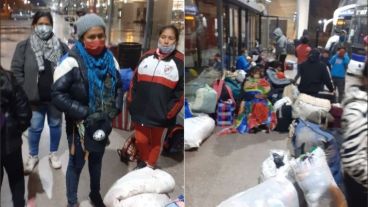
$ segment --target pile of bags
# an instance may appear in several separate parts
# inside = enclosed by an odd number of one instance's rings
[[[175,181],[171,175],[163,171],[158,169],[154,170],[148,167],[146,167],[141,169],[133,171],[127,174],[115,182],[104,197],[104,204],[109,207],[148,207],[146,206],[155,207],[164,207],[172,202],[167,194],[174,190],[175,186]]]
[[[224,201],[217,206],[222,207],[276,207],[301,207],[305,206],[312,207],[325,207],[346,206],[346,201],[343,194],[337,185],[332,175],[329,167],[327,163],[325,153],[321,148],[317,147],[316,149],[301,156],[296,159],[289,160],[286,155],[286,152],[272,150],[270,157],[265,160],[262,167],[261,182],[260,184],[243,192],[237,194]]]

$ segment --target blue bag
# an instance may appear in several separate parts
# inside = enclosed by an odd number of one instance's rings
[[[343,186],[343,180],[340,161],[340,155],[338,146],[337,142],[334,137],[330,132],[321,129],[319,125],[297,118],[294,123],[293,121],[294,133],[292,136],[291,141],[293,148],[294,154],[297,158],[302,154],[304,154],[317,146],[324,150],[329,167],[337,185],[341,187]]]
[[[119,69],[121,70],[119,71],[122,83],[122,89],[124,93],[129,90],[130,83],[132,79],[133,75],[133,70],[132,72],[131,68],[121,68],[123,69]]]
[[[189,118],[193,117],[192,111],[191,110],[187,99],[185,97],[184,105],[184,109],[185,109],[184,113],[185,111],[184,118]]]

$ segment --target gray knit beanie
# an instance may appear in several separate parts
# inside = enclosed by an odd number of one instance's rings
[[[76,33],[78,37],[79,40],[83,35],[86,32],[92,27],[100,26],[101,27],[105,30],[106,29],[106,25],[103,19],[99,16],[93,13],[89,13],[79,18],[75,23],[76,29]]]

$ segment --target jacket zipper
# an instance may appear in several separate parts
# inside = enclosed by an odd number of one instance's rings
[[[153,81],[156,70],[160,62],[160,60],[158,60],[158,62],[155,67],[154,72],[153,72],[151,81]],[[145,117],[147,113],[145,112],[147,112],[147,108],[148,104],[147,103],[144,111],[144,115]],[[144,126],[144,124],[141,124],[141,126]]]
[[[153,81],[156,70],[160,62],[160,60],[159,60],[154,70],[151,81]]]

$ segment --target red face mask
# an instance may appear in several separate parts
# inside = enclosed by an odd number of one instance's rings
[[[101,40],[97,39],[96,40],[90,41],[84,41],[85,48],[89,54],[93,56],[97,56],[101,54],[105,48],[105,40]]]

